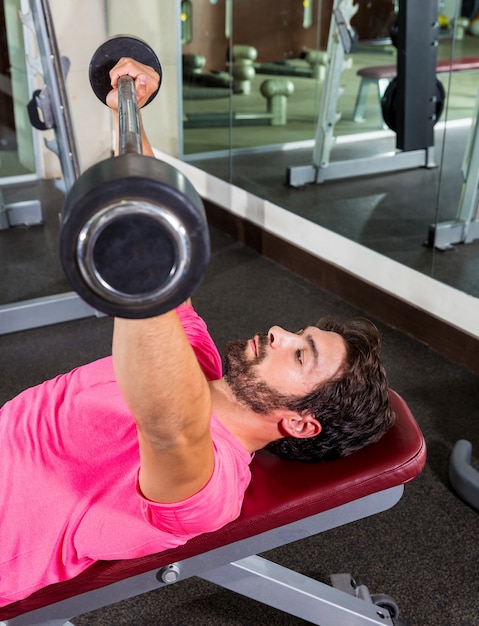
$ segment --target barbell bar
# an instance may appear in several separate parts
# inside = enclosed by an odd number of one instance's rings
[[[141,133],[134,81],[129,76],[119,79],[119,155],[102,161],[87,169],[75,182],[67,195],[62,212],[60,254],[64,272],[75,291],[93,307],[109,315],[131,318],[149,317],[167,312],[191,296],[202,281],[209,261],[210,249],[209,235],[202,201],[192,184],[179,170],[164,162],[141,153]],[[132,57],[156,69],[159,65],[155,53],[145,43],[128,36],[109,39],[94,53],[90,67],[90,82],[95,93],[104,103],[111,87],[108,72],[121,57]],[[139,48],[142,54],[133,56]]]

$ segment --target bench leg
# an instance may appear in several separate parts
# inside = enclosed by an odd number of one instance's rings
[[[360,84],[353,114],[353,122],[364,122],[364,110],[370,85],[372,81],[366,78],[362,78]]]
[[[390,83],[390,79],[384,78],[376,80],[362,77],[359,89],[353,114],[353,122],[364,122],[364,111],[367,99],[370,84],[375,83],[379,106],[386,90]],[[386,124],[382,120],[382,127],[387,128]],[[382,118],[382,111],[380,110],[381,120]]]
[[[382,78],[377,81],[378,97],[379,102],[381,102],[382,98],[388,87],[391,81],[387,78]]]
[[[381,103],[383,97],[391,81],[388,78],[378,79],[377,85],[378,93],[378,98],[380,109],[380,113],[382,124],[383,130],[388,128],[383,118]]]
[[[357,626],[371,626],[375,624],[386,626],[395,624],[387,610],[308,577],[257,556],[251,556],[201,574],[201,577],[222,587],[258,601],[287,613],[321,626],[343,626],[348,623]]]

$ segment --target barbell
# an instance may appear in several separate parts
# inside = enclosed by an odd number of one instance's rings
[[[142,154],[140,122],[134,80],[125,75],[118,82],[119,116],[119,156],[112,157],[95,164],[78,177],[67,194],[61,215],[60,256],[65,275],[76,292],[92,307],[109,315],[130,318],[144,318],[162,314],[174,308],[192,295],[204,277],[210,256],[209,235],[202,201],[192,184],[179,170],[160,160]],[[130,57],[154,68],[161,78],[161,65],[155,53],[144,41],[128,36],[118,36],[105,41],[93,55],[89,68],[90,83],[95,94],[104,104],[111,87],[109,71],[121,57]],[[157,89],[147,104],[157,95]]]

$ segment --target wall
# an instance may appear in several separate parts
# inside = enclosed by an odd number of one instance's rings
[[[251,3],[233,1],[233,27],[232,38],[234,44],[255,46],[258,53],[257,62],[263,62],[299,58],[305,49],[315,49],[317,45],[318,13],[318,3],[314,3],[313,24],[307,29],[302,28],[303,14],[303,6],[300,0],[277,0],[255,3],[253,12]],[[193,37],[191,42],[183,47],[184,52],[204,55],[206,59],[205,71],[222,71],[226,69],[227,54],[229,42],[225,37],[225,4],[224,0],[212,5],[209,0],[195,0],[192,4]],[[326,22],[322,43],[326,48],[332,0],[321,2],[321,22]]]
[[[390,28],[395,18],[395,10],[393,0],[368,0],[368,2],[362,2],[358,1],[358,11],[351,20],[351,24],[356,29],[359,40],[372,40],[390,37]]]
[[[302,27],[303,17],[303,5],[302,1],[276,0],[273,5],[269,2],[258,2],[252,15],[251,3],[236,2],[233,14],[233,37],[235,43],[256,46],[258,53],[258,61],[262,62],[280,60],[300,57],[305,49],[315,49],[317,45],[317,6],[314,7],[312,27],[306,29]]]
[[[94,95],[90,87],[88,77],[89,62],[94,51],[106,36],[105,10],[102,3],[97,0],[84,0],[80,3],[73,0],[50,0],[50,4],[54,28],[60,54],[69,58],[71,64],[66,80],[72,120],[82,170],[110,154],[111,132],[110,114]],[[45,178],[60,176],[58,158],[52,153],[45,150]]]
[[[128,0],[106,0],[107,16],[109,27],[109,36],[120,34],[127,34],[139,37],[149,44],[155,51],[161,63],[163,75],[162,84],[157,97],[143,112],[144,121],[152,144],[175,156],[179,154],[179,130],[182,118],[179,82],[180,78],[178,61],[180,57],[180,45],[179,0],[142,0],[138,2],[132,2]]]
[[[213,6],[209,0],[196,0],[192,2],[192,41],[188,44],[184,44],[183,49],[184,53],[200,54],[204,56],[207,61],[203,71],[224,71],[226,66],[227,56],[228,41],[225,35],[225,2],[218,2]]]
[[[89,85],[88,74],[90,59],[97,48],[108,36],[123,33],[139,37],[151,45],[159,57],[163,68],[163,83],[157,98],[144,110],[144,120],[153,144],[174,155],[178,154],[180,109],[178,96],[177,55],[177,0],[144,0],[140,3],[133,3],[126,0],[107,0],[103,3],[96,0],[49,0],[60,53],[70,59],[71,65],[67,78],[67,88],[81,166],[83,170],[111,154],[112,138],[111,116],[108,109],[96,98]],[[60,176],[59,160],[52,152],[44,151],[45,169],[40,175],[47,178]]]

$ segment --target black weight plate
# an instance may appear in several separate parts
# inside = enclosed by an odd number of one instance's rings
[[[98,98],[105,104],[108,93],[112,90],[109,72],[122,57],[129,57],[153,68],[160,75],[160,80],[159,85],[161,85],[162,75],[162,71],[160,62],[156,54],[148,44],[138,38],[124,35],[117,35],[104,42],[96,51],[91,60],[89,68],[89,78],[92,89]],[[146,104],[152,101],[159,91],[159,87],[151,97]]]
[[[383,118],[386,124],[392,131],[396,132],[397,128],[396,115],[397,82],[397,77],[395,77],[388,86],[381,100],[381,106]]]
[[[140,302],[161,287],[167,287],[175,270],[177,252],[171,235],[165,228],[164,224],[149,216],[132,213],[116,219],[107,227],[103,229],[94,246],[93,263],[98,274],[109,287],[127,298],[129,296]]]
[[[396,76],[388,86],[381,100],[381,107],[384,121],[389,128],[395,132],[397,131],[396,108],[398,93],[398,81]],[[434,125],[438,122],[443,110],[446,96],[444,87],[441,81],[436,76],[435,87],[435,91],[434,95],[435,99],[435,114]]]
[[[445,105],[446,94],[445,89],[441,81],[436,77],[436,117],[435,124],[439,120]]]
[[[88,169],[77,179],[67,195],[61,219],[60,256],[65,274],[74,290],[91,306],[109,315],[130,318],[143,318],[161,314],[172,309],[192,295],[202,281],[210,256],[209,236],[204,209],[200,198],[190,181],[175,168],[157,159],[135,154],[127,154],[100,162]],[[125,200],[146,202],[168,210],[180,223],[188,239],[188,263],[182,280],[166,293],[152,299],[151,294],[160,283],[169,284],[169,275],[175,260],[175,245],[170,236],[153,222],[132,212],[105,229],[98,242],[99,246],[95,251],[94,264],[107,282],[127,297],[112,300],[107,293],[97,293],[85,282],[77,261],[77,246],[82,228],[92,215],[110,205],[123,204]],[[131,264],[131,252],[140,252]],[[139,236],[133,231],[139,228]],[[136,245],[141,238],[142,246]]]

